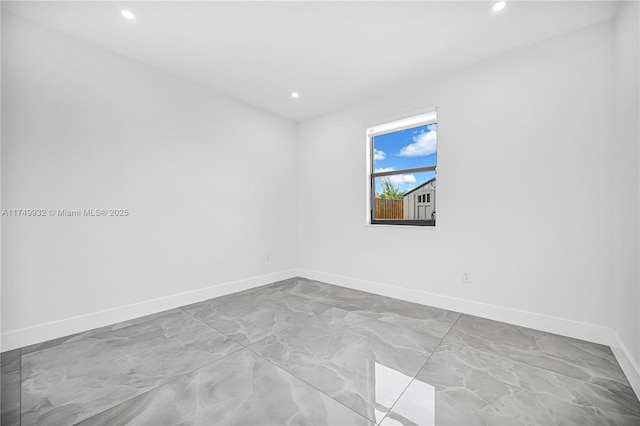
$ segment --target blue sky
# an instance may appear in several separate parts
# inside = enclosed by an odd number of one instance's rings
[[[389,171],[436,165],[437,159],[437,123],[399,131],[374,137],[374,171]],[[393,184],[400,188],[403,192],[414,188],[434,177],[436,172],[422,172],[424,173],[402,174],[389,176]],[[380,182],[384,179],[379,177],[376,181],[376,192],[381,192]]]

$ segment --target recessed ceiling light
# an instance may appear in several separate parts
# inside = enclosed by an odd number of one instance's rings
[[[504,9],[506,5],[506,2],[504,1],[499,1],[494,4],[492,8],[494,12],[498,12]]]
[[[292,99],[293,97],[294,99],[299,97],[300,96],[298,92],[292,92],[291,95]]]
[[[122,9],[124,10],[121,10],[121,15],[125,18],[129,20],[134,20],[135,18],[135,16],[131,11]]]

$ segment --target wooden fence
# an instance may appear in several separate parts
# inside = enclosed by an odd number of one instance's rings
[[[403,219],[404,214],[403,211],[403,200],[391,199],[387,199],[375,198],[376,203],[375,210],[377,219]]]

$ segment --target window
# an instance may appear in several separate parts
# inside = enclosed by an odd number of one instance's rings
[[[379,125],[367,129],[368,177],[367,217],[368,223],[377,224],[435,226],[437,145],[437,114],[433,112]]]

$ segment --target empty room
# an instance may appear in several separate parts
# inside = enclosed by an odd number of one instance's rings
[[[634,1],[32,1],[1,1],[1,425],[640,425],[640,6]]]

